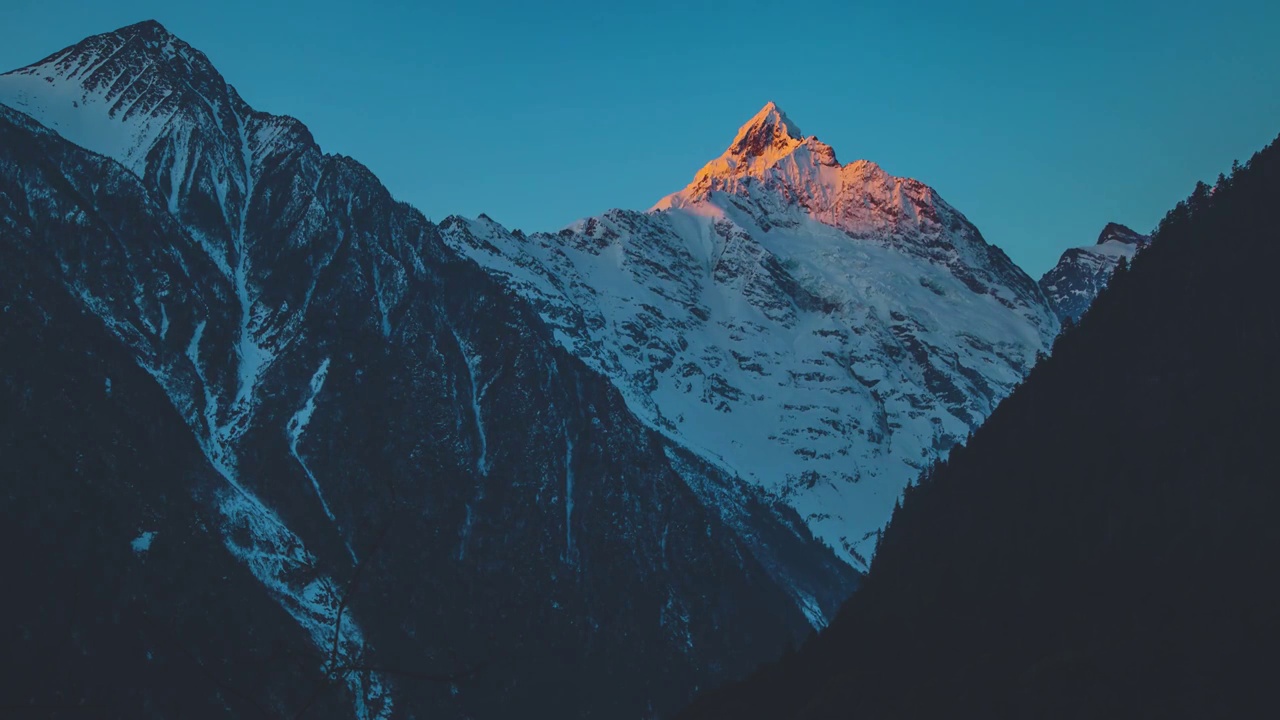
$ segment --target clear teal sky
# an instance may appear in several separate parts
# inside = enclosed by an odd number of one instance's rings
[[[326,151],[351,155],[371,167],[396,195],[433,217],[484,212],[510,227],[547,231],[611,207],[643,208],[684,185],[704,162],[719,154],[742,123],[771,98],[802,128],[834,146],[841,161],[871,158],[891,172],[928,182],[1034,276],[1050,267],[1064,247],[1091,242],[1112,219],[1146,231],[1200,179],[1211,180],[1280,133],[1280,4],[1277,0],[865,3],[846,1],[651,2],[472,0],[363,3],[326,0],[289,3],[239,0],[74,2],[5,0],[0,5],[0,69],[23,66],[86,36],[152,17],[207,54],[253,106],[302,118]]]

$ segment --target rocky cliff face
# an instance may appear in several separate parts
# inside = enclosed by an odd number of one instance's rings
[[[1039,283],[1061,321],[1077,321],[1105,286],[1122,258],[1129,261],[1150,242],[1150,237],[1136,232],[1125,226],[1115,223],[1110,223],[1103,229],[1095,245],[1072,248],[1064,252],[1057,265],[1042,277]]]
[[[615,717],[662,713],[701,686],[740,673],[822,623],[853,587],[856,575],[812,537],[799,516],[722,463],[656,428],[598,363],[566,351],[562,327],[457,252],[421,214],[394,199],[359,162],[321,152],[302,123],[250,109],[199,52],[150,22],[89,39],[0,80],[0,262],[6,366],[5,422],[22,428],[5,455],[32,474],[17,478],[6,509],[10,548],[41,542],[39,556],[58,555],[58,566],[24,561],[35,586],[13,652],[27,660],[23,678],[33,706],[80,702],[126,716],[249,714],[385,718],[429,715]],[[68,652],[91,659],[69,676],[57,667]],[[71,617],[70,645],[51,640]]]
[[[650,212],[614,210],[551,234],[512,233],[489,219],[450,218],[441,224],[446,241],[536,307],[562,346],[610,379],[636,414],[663,435],[790,504],[853,567],[868,565],[877,535],[907,481],[976,427],[1017,383],[1058,331],[1058,321],[1037,285],[932,189],[916,180],[894,177],[867,160],[840,165],[833,149],[801,130],[771,102],[741,128],[725,153],[700,170],[686,189],[662,199]]]

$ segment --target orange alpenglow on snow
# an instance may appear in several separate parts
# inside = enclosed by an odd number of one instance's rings
[[[885,219],[913,222],[932,216],[937,197],[931,188],[915,179],[892,176],[871,160],[858,160],[841,166],[832,147],[812,136],[807,136],[774,102],[769,102],[739,130],[724,154],[704,165],[685,189],[662,198],[651,210],[659,211],[674,208],[692,209],[718,192],[749,199],[768,213],[797,210],[819,222],[839,228],[858,236],[886,232]]]

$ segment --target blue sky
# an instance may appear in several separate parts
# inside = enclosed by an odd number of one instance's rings
[[[1147,230],[1200,179],[1210,180],[1280,134],[1280,2],[1257,0],[1038,3],[992,2],[687,2],[384,2],[371,9],[352,2],[73,2],[6,0],[0,10],[0,69],[24,66],[86,36],[152,17],[204,52],[254,107],[303,119],[326,151],[351,155],[371,167],[394,193],[434,218],[484,212],[510,227],[547,231],[611,207],[643,208],[685,185],[700,166],[723,151],[739,125],[772,99],[803,129],[834,146],[842,162],[863,158],[930,184],[1034,276],[1049,268],[1067,246],[1090,243],[1108,220]]]

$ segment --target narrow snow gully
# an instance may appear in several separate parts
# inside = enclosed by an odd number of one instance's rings
[[[356,668],[363,664],[367,649],[362,631],[345,611],[344,593],[339,583],[319,571],[317,560],[305,547],[301,539],[286,526],[279,516],[233,481],[234,487],[221,495],[219,509],[224,519],[224,543],[233,556],[245,564],[276,600],[310,636],[317,648],[330,655],[325,672],[344,681],[353,694],[356,717],[382,720],[390,717],[393,703],[382,677],[376,672]]]
[[[324,512],[331,522],[337,527],[338,521],[324,496],[318,480],[299,451],[300,440],[307,427],[316,408],[316,401],[323,387],[331,359],[325,358],[310,380],[309,387],[310,393],[304,405],[291,417],[286,426],[286,431],[289,438],[290,452],[309,479]],[[353,562],[358,564],[358,559],[349,541],[344,536],[344,544]]]
[[[207,319],[196,324],[185,354],[192,365],[204,399],[203,413],[187,415],[207,459],[228,484],[217,496],[224,545],[248,569],[329,658],[327,672],[346,683],[353,695],[355,716],[364,720],[389,719],[394,704],[383,678],[373,671],[352,669],[363,664],[367,649],[361,629],[344,609],[342,584],[321,572],[316,557],[307,550],[302,539],[246,486],[239,470],[238,443],[253,418],[262,376],[275,356],[255,332],[267,324],[267,309],[256,309],[250,288],[249,211],[256,190],[254,159],[243,117],[234,110],[240,144],[241,172],[237,181],[242,191],[238,213],[227,213],[228,194],[225,187],[216,188],[231,235],[234,264],[220,263],[232,285],[238,308],[238,327],[232,353],[201,354]],[[311,481],[326,515],[336,524],[335,516],[321,493],[320,485],[299,451],[300,439],[312,417],[330,365],[326,358],[311,378],[308,399],[285,425],[290,451]],[[210,358],[234,356],[236,385],[229,403],[221,404],[215,376],[206,365]],[[181,412],[190,394],[163,372],[152,371]],[[357,557],[348,543],[347,548],[354,562]]]
[[[233,281],[240,312],[239,334],[237,343],[238,383],[235,397],[222,432],[225,443],[233,441],[246,429],[252,414],[257,386],[261,375],[273,359],[271,352],[254,337],[255,320],[260,326],[265,320],[265,310],[256,318],[249,286],[248,228],[249,212],[256,187],[253,156],[243,118],[235,111],[242,163],[241,200],[238,215],[238,227],[234,228],[232,238],[236,259],[233,271]]]
[[[576,565],[577,558],[573,542],[572,526],[574,477],[573,468],[573,456],[574,446],[573,439],[566,425],[564,429],[564,435],[566,448],[565,453],[565,521],[566,547],[563,559],[567,564]]]
[[[218,509],[224,520],[220,529],[225,547],[240,561],[309,635],[318,648],[330,655],[328,672],[343,679],[353,694],[357,718],[388,719],[393,704],[381,676],[373,672],[349,669],[358,665],[367,651],[362,632],[353,620],[344,616],[341,584],[320,572],[317,560],[306,548],[302,539],[285,525],[284,521],[243,484],[233,439],[224,426],[217,426],[217,395],[211,388],[201,362],[200,345],[206,323],[202,321],[196,327],[185,354],[195,367],[196,379],[202,384],[206,403],[202,418],[191,417],[193,431],[210,464],[228,484],[217,494]],[[311,417],[328,368],[327,358],[310,380],[311,393],[303,407],[293,415],[286,427],[293,455],[301,463],[319,493],[319,487],[297,451],[298,443]],[[181,412],[184,391],[163,373],[152,372]],[[326,513],[333,517],[321,495]]]
[[[352,618],[344,616],[345,603],[338,582],[319,573],[316,559],[277,515],[238,481],[235,444],[252,419],[260,378],[275,356],[255,337],[254,328],[266,323],[266,311],[256,314],[248,282],[250,272],[248,231],[249,211],[256,187],[254,159],[243,117],[233,110],[237,125],[242,163],[242,197],[233,240],[236,259],[232,278],[240,313],[236,352],[238,385],[226,419],[208,443],[230,461],[224,474],[237,492],[224,495],[220,508],[225,519],[224,540],[229,550],[245,563],[322,650],[331,652],[329,672],[344,679],[354,697],[357,718],[388,718],[393,704],[381,677],[374,672],[349,669],[358,664],[366,649],[363,635]],[[297,452],[297,444],[313,411],[329,367],[326,359],[311,379],[309,400],[288,424],[292,452],[302,465],[319,495],[318,483]],[[334,517],[321,495],[320,501],[331,521]],[[242,545],[237,538],[249,538]]]
[[[462,340],[456,330],[451,328],[451,332],[457,344],[467,369],[471,394],[470,402],[478,440],[476,467],[481,477],[487,477],[490,470],[490,463],[487,452],[487,438],[484,425],[482,406],[483,400],[489,389],[502,373],[500,368],[482,385],[479,376],[482,357],[472,351],[466,342]]]
[[[483,416],[482,403],[489,389],[501,374],[501,368],[482,384],[480,378],[481,356],[474,352],[460,336],[455,328],[449,328],[467,370],[470,392],[470,403],[476,430],[477,444],[476,470],[482,479],[487,478],[491,468],[488,456],[488,448]],[[464,560],[478,505],[485,498],[485,488],[482,481],[476,484],[476,495],[465,507],[465,515],[459,534],[458,561]]]

